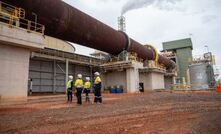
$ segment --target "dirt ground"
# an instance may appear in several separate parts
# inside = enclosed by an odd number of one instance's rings
[[[213,92],[151,92],[153,93],[137,94],[103,94],[103,104],[84,104],[81,106],[76,105],[76,97],[72,104],[67,104],[66,101],[65,95],[59,95],[35,96],[29,97],[27,102],[0,102],[0,133],[54,133],[73,133],[77,134],[81,133],[104,134],[110,134],[121,133],[125,134],[129,133],[154,134],[221,134],[221,94]]]

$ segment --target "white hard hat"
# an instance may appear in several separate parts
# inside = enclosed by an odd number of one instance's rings
[[[86,80],[90,81],[90,77],[86,77]]]
[[[101,74],[98,72],[96,72],[93,74],[99,76]]]
[[[73,76],[71,74],[69,77],[70,80],[73,80]]]
[[[77,77],[81,79],[82,78],[82,74],[78,74]]]

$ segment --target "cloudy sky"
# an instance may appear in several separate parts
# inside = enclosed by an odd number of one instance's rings
[[[221,4],[221,0],[63,0],[67,3],[73,6],[95,18],[108,25],[115,29],[118,27],[117,22],[117,17],[123,12],[126,19],[126,31],[128,35],[139,42],[144,44],[148,43],[154,45],[159,51],[162,50],[162,42],[174,40],[191,37],[193,44],[193,55],[200,55],[208,51],[205,45],[209,46],[209,51],[212,51],[216,56],[217,69],[218,67],[221,71]],[[88,55],[88,54],[93,52],[93,50],[84,47],[76,46],[77,50],[77,53],[84,54]]]

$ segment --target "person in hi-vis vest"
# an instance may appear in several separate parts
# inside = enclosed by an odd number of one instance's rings
[[[90,101],[90,97],[89,96],[91,84],[90,79],[90,77],[86,77],[86,82],[84,84],[84,91],[86,98],[86,102],[89,103]]]
[[[94,103],[98,103],[96,102],[102,103],[101,88],[101,82],[100,73],[99,72],[95,72],[94,75],[95,75],[94,86]]]
[[[67,88],[66,90],[67,98],[67,102],[71,102],[70,103],[72,102],[72,98],[73,84],[73,76],[70,76],[68,77],[69,79],[66,84]]]
[[[77,99],[77,104],[81,105],[82,103],[82,96],[81,96],[83,88],[83,83],[82,76],[83,75],[79,74],[78,73],[77,78],[75,82],[76,93]]]

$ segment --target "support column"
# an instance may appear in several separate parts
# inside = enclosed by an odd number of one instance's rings
[[[56,60],[54,60],[53,65],[53,93],[56,93],[56,67],[57,69],[56,64]]]
[[[136,72],[134,68],[128,68],[126,71],[126,79],[127,87],[126,85],[127,89],[127,93],[135,93],[137,91],[136,86]]]
[[[94,67],[90,66],[90,79],[91,85],[91,89],[94,89],[92,88],[94,83],[93,80],[94,82],[93,73],[93,68]]]
[[[177,84],[175,75],[173,78],[173,84]]]
[[[65,80],[65,86],[67,90],[67,84],[66,84],[68,80],[68,73],[69,65],[69,61],[70,60],[66,59],[66,66],[65,77],[66,75]]]
[[[127,89],[127,93],[132,93],[139,92],[139,84],[140,80],[139,69],[143,68],[143,63],[139,62],[134,62],[133,61],[132,66],[131,68],[127,68],[126,71],[126,75]]]

